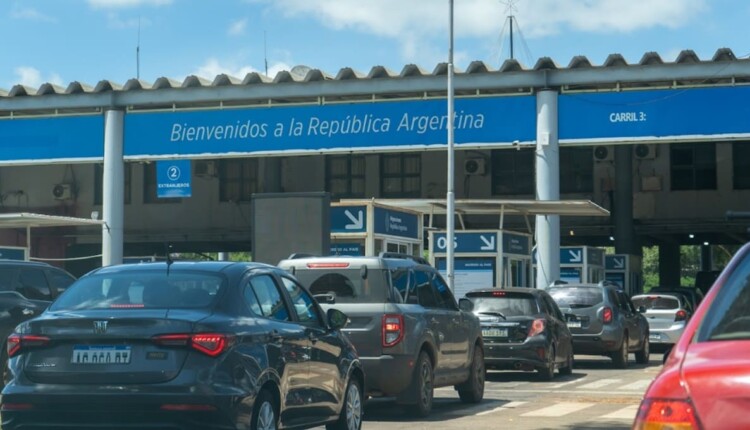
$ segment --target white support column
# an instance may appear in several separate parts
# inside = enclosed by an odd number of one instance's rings
[[[558,91],[545,89],[537,92],[537,123],[536,164],[536,194],[537,200],[560,200],[559,176],[558,106]],[[559,279],[560,275],[560,215],[536,215],[536,257],[537,261],[536,280],[536,288],[546,289],[552,281]]]
[[[123,158],[124,126],[124,110],[106,110],[105,115],[103,186],[103,217],[104,223],[102,233],[102,266],[121,264],[123,260],[124,237],[124,162]]]

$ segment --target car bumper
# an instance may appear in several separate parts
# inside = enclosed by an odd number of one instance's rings
[[[599,333],[595,334],[579,334],[573,333],[572,337],[574,354],[581,354],[604,355],[617,351],[621,347],[623,339],[623,331],[612,328],[606,328]]]
[[[507,369],[532,370],[546,366],[547,349],[550,347],[544,339],[540,339],[521,343],[493,343],[485,341],[484,350],[486,367],[496,369]]]
[[[415,362],[414,358],[410,356],[390,355],[383,355],[378,357],[360,357],[360,361],[366,376],[365,393],[371,396],[397,396],[408,388],[411,383]]]
[[[649,341],[653,344],[674,344],[678,341],[685,329],[685,323],[681,324],[676,324],[671,327],[667,329],[650,329],[649,334]]]

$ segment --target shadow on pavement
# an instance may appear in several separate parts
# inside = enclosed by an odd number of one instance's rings
[[[461,402],[457,397],[434,397],[432,412],[428,417],[419,417],[412,414],[410,409],[414,406],[397,404],[393,399],[370,399],[365,404],[364,421],[395,422],[425,422],[444,421],[471,416],[494,409],[509,403],[507,400],[485,399],[479,404],[466,404]]]

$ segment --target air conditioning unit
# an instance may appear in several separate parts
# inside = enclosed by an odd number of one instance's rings
[[[486,160],[482,158],[469,158],[464,161],[464,171],[466,175],[486,175]]]
[[[614,161],[614,152],[612,148],[607,146],[595,146],[593,152],[593,157],[595,161],[601,162]]]
[[[657,150],[657,146],[653,144],[636,144],[633,150],[634,157],[641,160],[644,159],[654,159],[658,156]]]
[[[52,193],[53,197],[57,200],[70,200],[73,196],[73,188],[72,184],[66,183],[59,183],[54,185],[52,189]]]
[[[200,160],[195,163],[195,175],[198,176],[208,177],[212,177],[216,176],[217,171],[216,167],[216,163],[214,161],[206,160]]]

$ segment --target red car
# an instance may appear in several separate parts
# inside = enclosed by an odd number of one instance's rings
[[[687,325],[683,334],[668,356],[660,373],[650,385],[640,406],[633,428],[638,430],[697,429],[703,430],[720,429],[750,429],[750,332],[750,243],[739,250],[719,277]]]

